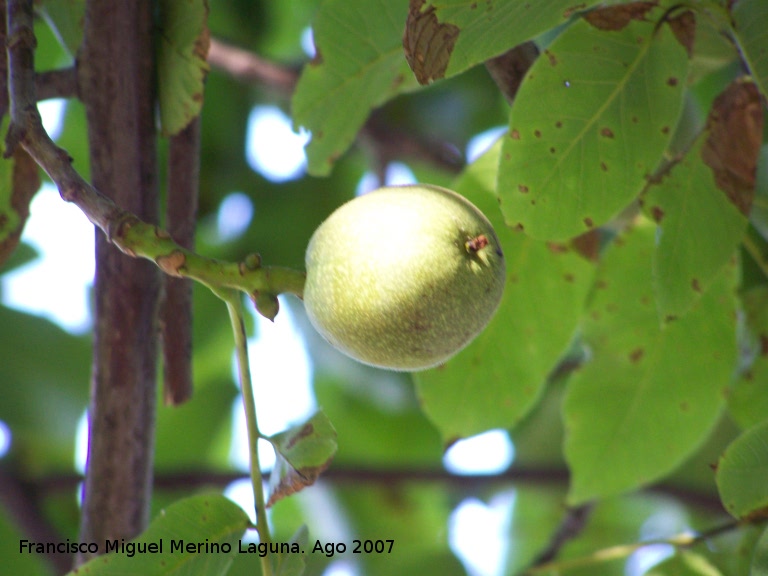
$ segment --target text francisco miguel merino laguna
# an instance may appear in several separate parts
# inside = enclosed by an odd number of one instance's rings
[[[161,554],[165,552],[195,554],[215,554],[219,553],[228,554],[234,551],[231,544],[226,542],[192,542],[172,539],[166,542],[162,538],[154,542],[134,542],[122,540],[106,540],[102,549],[97,542],[73,542],[68,539],[64,542],[35,542],[27,540],[20,540],[20,553],[55,554],[68,554],[85,553],[94,554],[115,552],[131,557],[137,554]],[[257,553],[263,557],[269,554],[302,553],[297,543],[250,543],[238,541],[238,553]]]

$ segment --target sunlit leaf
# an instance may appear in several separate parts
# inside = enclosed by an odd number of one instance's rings
[[[499,167],[498,192],[507,224],[524,228],[527,234],[540,239],[564,239],[578,235],[604,223],[635,198],[657,166],[675,128],[680,111],[688,64],[686,51],[666,25],[656,29],[653,21],[632,21],[619,31],[603,31],[581,19],[560,35],[530,69],[517,95],[510,117],[510,132],[504,143]]]
[[[722,456],[717,467],[716,480],[721,499],[726,510],[736,518],[768,514],[768,484],[765,480],[768,476],[768,419],[748,430],[731,443]]]
[[[755,80],[764,98],[768,97],[768,31],[768,4],[761,0],[740,0],[731,8],[735,31],[735,36],[740,48],[741,55],[750,69]]]
[[[336,160],[346,151],[367,118],[371,109],[415,84],[403,54],[402,43],[403,27],[408,9],[408,0],[365,0],[358,2],[343,0],[325,0],[312,23],[317,56],[304,69],[293,98],[293,117],[295,126],[308,129],[312,136],[306,150],[310,174],[325,175],[330,172]]]
[[[314,483],[320,474],[328,467],[337,449],[336,432],[327,416],[322,412],[317,412],[307,421],[269,438],[269,440],[275,449],[277,459],[270,478],[270,495],[268,505],[272,504],[281,498],[291,495]]]
[[[123,576],[127,574],[141,574],[147,576],[168,576],[182,574],[204,574],[208,576],[224,576],[239,548],[238,544],[250,522],[246,513],[229,499],[217,494],[209,494],[190,497],[176,502],[161,513],[139,537],[132,541],[137,547],[141,544],[163,546],[154,553],[138,553],[132,555],[120,549],[90,561],[69,574],[69,576]],[[107,543],[99,543],[103,554]],[[201,543],[203,547],[198,553],[196,546]],[[191,549],[186,548],[187,544],[193,545]]]
[[[573,337],[593,275],[593,265],[566,246],[552,245],[534,240],[505,226],[493,194],[493,186],[499,149],[498,144],[470,167],[457,184],[457,190],[480,208],[491,221],[499,237],[507,264],[507,280],[501,305],[488,327],[464,350],[438,368],[416,374],[415,379],[423,409],[438,428],[446,442],[498,427],[505,428],[514,425],[533,407],[548,376]]]
[[[569,499],[573,504],[621,493],[646,484],[670,472],[699,446],[717,421],[736,361],[735,312],[734,290],[736,266],[727,267],[691,311],[679,320],[660,327],[653,295],[651,263],[655,240],[655,228],[641,223],[630,232],[618,238],[604,254],[582,327],[584,340],[593,357],[570,380],[564,408],[566,431],[565,453],[572,475]]]
[[[160,118],[163,135],[169,136],[176,134],[188,125],[192,119],[199,115],[203,102],[204,82],[209,67],[206,61],[209,41],[209,33],[207,25],[208,9],[207,0],[160,0],[160,27],[157,60],[158,70]]]

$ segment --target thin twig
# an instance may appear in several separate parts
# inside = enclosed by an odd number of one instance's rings
[[[250,472],[257,523],[256,525],[260,541],[268,546],[271,541],[269,526],[266,514],[266,503],[259,457],[258,446],[261,435],[258,425],[255,402],[251,380],[246,331],[243,318],[243,312],[240,293],[232,291],[224,293],[220,290],[217,294],[227,304],[234,336],[240,386],[247,426],[250,461]],[[264,576],[272,576],[272,567],[268,557],[262,556],[262,572]]]
[[[564,517],[559,525],[551,537],[550,541],[546,547],[536,558],[531,565],[532,568],[550,563],[557,557],[560,551],[568,542],[577,538],[586,526],[590,515],[593,509],[593,504],[589,503],[576,507],[568,508]]]
[[[56,544],[62,542],[60,536],[50,524],[42,512],[42,508],[37,495],[37,488],[35,484],[25,483],[0,468],[0,505],[10,516],[19,528],[24,537],[34,542],[48,542]],[[64,574],[68,572],[71,564],[71,557],[66,554],[51,553],[46,555],[46,559],[54,568],[57,574]]]
[[[765,523],[767,518],[762,518],[751,520],[730,520],[722,524],[697,534],[683,533],[669,537],[613,546],[594,551],[587,555],[539,564],[524,571],[522,576],[531,576],[553,572],[560,573],[576,568],[594,565],[629,557],[633,553],[646,547],[664,544],[673,546],[678,549],[688,549],[708,541],[720,535],[751,524],[755,525]]]
[[[251,52],[227,44],[215,39],[211,39],[207,60],[210,65],[224,72],[241,81],[256,83],[274,89],[285,96],[290,96],[294,90],[299,77],[299,70],[274,63]]]

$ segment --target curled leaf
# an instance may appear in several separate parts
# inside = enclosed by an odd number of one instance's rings
[[[276,462],[270,478],[270,495],[267,506],[270,506],[279,500],[313,484],[321,473],[328,467],[337,449],[336,432],[327,416],[322,412],[317,412],[307,421],[269,438],[276,452]]]

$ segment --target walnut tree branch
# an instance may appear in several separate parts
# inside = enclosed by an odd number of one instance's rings
[[[8,42],[11,102],[10,106],[11,122],[6,139],[6,157],[10,156],[17,146],[23,146],[56,185],[62,198],[77,205],[94,225],[101,229],[109,240],[123,252],[131,256],[152,260],[164,271],[173,276],[192,278],[206,285],[236,288],[252,295],[262,293],[291,293],[301,297],[303,292],[304,276],[302,272],[286,268],[260,266],[257,258],[247,259],[247,262],[233,263],[203,257],[177,244],[166,231],[147,223],[121,208],[86,181],[72,166],[72,157],[52,141],[44,129],[37,109],[33,53],[35,42],[30,18],[18,17],[19,5],[25,2],[11,1],[9,5],[11,27]]]

